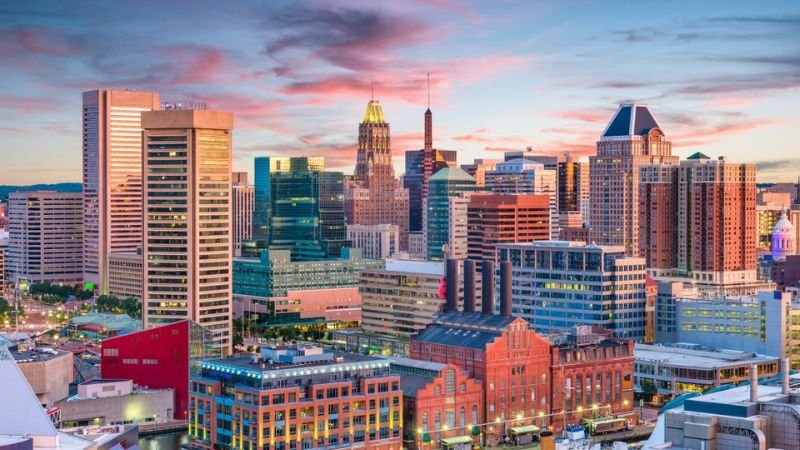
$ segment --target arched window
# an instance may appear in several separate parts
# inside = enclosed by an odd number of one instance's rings
[[[462,426],[462,427],[467,425],[466,420],[466,408],[462,406],[460,409],[460,413],[459,418],[460,422],[459,422],[458,426]]]
[[[436,397],[437,396],[441,395],[441,387],[438,385],[436,385],[434,389],[435,393]]]
[[[473,405],[472,408],[472,414],[471,423],[473,424],[477,424],[479,423],[478,414],[478,409],[477,405]]]
[[[460,385],[460,391],[461,393],[465,393],[466,391],[466,383],[463,383],[463,381]]]
[[[424,412],[422,416],[422,423],[421,427],[424,432],[427,432],[428,430],[428,413],[426,412]]]
[[[439,412],[436,412],[435,414],[434,431],[438,432],[441,428],[441,416]]]

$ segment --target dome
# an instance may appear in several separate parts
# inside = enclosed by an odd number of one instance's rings
[[[776,223],[773,229],[773,236],[777,234],[794,236],[795,231],[795,227],[789,220],[787,216],[785,211],[782,211],[781,215],[779,219]]]

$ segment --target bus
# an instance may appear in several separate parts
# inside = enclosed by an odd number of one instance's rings
[[[582,420],[582,424],[591,436],[592,435],[603,434],[629,430],[630,428],[630,422],[625,418],[602,417],[600,418],[586,418]]]

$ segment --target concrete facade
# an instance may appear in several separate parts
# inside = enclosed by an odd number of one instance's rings
[[[47,349],[24,349],[19,346],[10,349],[13,356],[22,372],[42,406],[46,408],[51,408],[59,401],[69,397],[69,386],[73,379],[73,357],[71,353]]]
[[[352,244],[352,248],[360,248],[363,253],[363,257],[369,259],[385,259],[393,256],[400,251],[400,230],[398,225],[384,224],[376,225],[347,225],[347,238]]]
[[[85,425],[93,425],[141,423],[166,421],[171,421],[174,413],[174,389],[160,389],[158,390],[139,390],[127,395],[112,396],[93,398],[71,398],[65,401],[58,402],[55,406],[61,408],[62,422],[66,424]]]
[[[130,298],[135,298],[141,301],[143,297],[143,258],[140,248],[137,252],[127,253],[113,253],[108,256],[108,294],[115,296],[121,299]]]

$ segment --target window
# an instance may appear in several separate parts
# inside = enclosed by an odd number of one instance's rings
[[[460,391],[461,393],[465,393],[466,391],[466,383],[463,383],[463,381],[460,385]]]
[[[458,425],[463,427],[467,425],[466,420],[466,408],[462,406],[460,409],[460,413],[459,418],[460,421]]]
[[[451,429],[456,427],[456,423],[455,410],[451,409],[449,409],[445,411],[446,417],[446,425]]]
[[[451,368],[445,372],[445,389],[446,393],[450,394],[456,392],[456,375],[455,370]]]
[[[473,405],[472,408],[472,414],[471,423],[473,424],[477,424],[479,423],[478,414],[478,410],[477,405]]]

